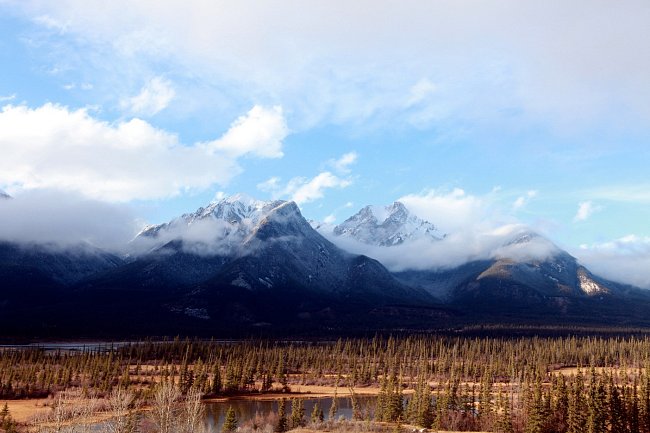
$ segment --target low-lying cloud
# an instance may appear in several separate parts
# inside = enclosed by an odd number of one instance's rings
[[[138,236],[128,246],[128,253],[136,256],[156,250],[164,253],[164,246],[173,241],[181,241],[181,250],[187,253],[203,256],[223,256],[231,254],[235,251],[240,251],[247,232],[239,227],[222,220],[211,218],[196,220],[189,224],[186,220],[179,218],[166,225],[153,236]]]
[[[85,244],[117,252],[121,251],[137,232],[138,224],[135,217],[127,207],[87,199],[77,194],[67,192],[38,190],[24,192],[14,198],[0,200],[0,240],[18,243],[36,243],[65,248]]]
[[[575,254],[581,262],[595,273],[607,278],[645,288],[650,289],[650,237],[644,237],[633,235],[629,235],[611,241],[582,246]]]
[[[401,244],[389,247],[365,244],[347,236],[337,236],[333,234],[330,227],[323,227],[320,231],[324,236],[341,248],[353,253],[366,255],[379,261],[390,270],[395,272],[407,270],[433,270],[453,268],[472,261],[506,258],[518,261],[544,260],[559,250],[553,243],[540,236],[534,237],[524,244],[510,243],[520,236],[531,232],[528,227],[521,225],[506,225],[493,230],[481,232],[469,230],[461,230],[449,234],[439,241],[426,238],[408,240]]]

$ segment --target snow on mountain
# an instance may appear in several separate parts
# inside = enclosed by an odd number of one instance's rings
[[[273,210],[286,202],[280,200],[270,201],[257,200],[243,194],[237,194],[212,203],[205,207],[201,207],[192,213],[185,214],[167,223],[147,226],[138,234],[132,243],[136,250],[144,252],[160,247],[172,241],[182,240],[185,248],[192,248],[194,253],[213,255],[228,255],[241,246],[244,241]]]
[[[410,212],[401,202],[397,201],[388,206],[366,206],[357,213],[333,229],[333,235],[352,238],[365,244],[380,246],[395,246],[411,240],[418,239],[440,240],[444,237],[433,224],[418,217]]]

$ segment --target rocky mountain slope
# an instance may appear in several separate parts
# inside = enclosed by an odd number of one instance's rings
[[[419,255],[444,247],[448,239],[432,224],[414,215],[399,201],[385,207],[366,207],[332,230],[327,239],[307,222],[294,202],[257,200],[240,195],[226,198],[164,224],[146,227],[130,244],[126,257],[118,257],[87,245],[63,248],[52,245],[21,245],[0,242],[0,325],[11,335],[175,335],[179,333],[229,336],[273,332],[283,334],[446,328],[471,323],[650,325],[650,297],[645,291],[599,278],[546,238],[524,229],[502,237],[490,254],[454,267],[405,268],[391,272],[370,256],[349,253],[337,245],[337,240],[353,241],[388,254],[404,254],[410,245],[417,245]],[[418,248],[428,244],[433,250]]]
[[[603,279],[593,274],[568,253],[537,233],[521,229],[501,238],[501,243],[482,259],[472,260],[459,266],[442,268],[433,263],[427,268],[400,269],[392,274],[407,286],[422,288],[446,304],[481,320],[504,316],[515,317],[523,321],[536,318],[552,321],[598,321],[606,317],[624,321],[631,319],[639,308],[623,308],[616,310],[610,307],[637,301],[648,307],[650,299],[648,292]],[[432,236],[434,225],[412,214],[397,201],[378,216],[373,207],[367,206],[333,230],[333,240],[352,238],[364,244],[395,250],[395,254],[403,254],[405,250],[395,247],[410,242],[428,240],[434,248],[444,246],[444,236]],[[384,250],[380,255],[386,257],[390,250]],[[640,320],[643,313],[634,316]],[[390,231],[381,229],[390,226]]]

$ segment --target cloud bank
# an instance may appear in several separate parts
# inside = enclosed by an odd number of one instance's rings
[[[596,273],[611,280],[623,282],[644,288],[650,289],[650,237],[645,237],[633,235],[629,235],[610,241],[588,245],[583,245],[575,253],[582,263]]]
[[[7,105],[0,112],[0,185],[11,193],[18,190],[55,189],[80,193],[90,198],[114,202],[167,198],[192,190],[204,190],[216,184],[223,185],[242,171],[236,159],[245,156],[260,158],[277,158],[282,156],[282,142],[289,132],[280,108],[255,106],[246,114],[238,118],[221,138],[210,142],[185,145],[173,134],[157,128],[138,118],[111,123],[97,119],[86,109],[73,110],[59,105],[49,103],[37,108]]]
[[[396,272],[407,270],[436,270],[453,268],[473,261],[506,258],[518,261],[543,260],[553,255],[559,250],[553,243],[542,237],[534,238],[526,244],[508,244],[522,234],[529,233],[530,229],[523,225],[506,225],[493,230],[481,231],[463,230],[449,234],[439,241],[428,239],[416,239],[407,241],[399,245],[389,247],[370,245],[358,241],[349,237],[333,235],[331,226],[323,226],[319,230],[326,238],[341,248],[353,253],[366,255],[379,261],[390,270]]]
[[[121,251],[137,232],[139,227],[134,216],[127,207],[88,199],[78,194],[49,190],[25,191],[14,198],[0,200],[0,240],[19,243],[29,243],[50,244],[57,247],[67,247],[85,244],[114,251]]]

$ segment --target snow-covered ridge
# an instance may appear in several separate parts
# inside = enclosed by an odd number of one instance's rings
[[[267,201],[257,200],[243,194],[236,194],[211,203],[205,207],[201,207],[194,212],[186,214],[167,223],[146,226],[137,236],[152,237],[156,237],[163,231],[172,229],[179,226],[190,226],[207,221],[215,221],[224,222],[231,226],[235,229],[246,232],[250,231],[274,209],[285,202],[280,200],[272,201]]]
[[[257,200],[242,194],[237,194],[211,203],[205,207],[201,207],[194,212],[185,214],[166,223],[147,226],[139,233],[131,243],[132,254],[137,255],[153,251],[173,241],[182,241],[180,245],[187,252],[202,255],[211,255],[228,256],[240,253],[244,245],[245,240],[253,234],[270,216],[274,216],[281,207],[288,203],[281,200],[267,201]]]
[[[357,213],[333,229],[333,235],[352,238],[360,242],[371,245],[384,246],[390,246],[399,245],[405,242],[416,239],[439,240],[444,237],[433,224],[418,217],[410,212],[401,202],[397,201],[388,206],[366,206]]]

